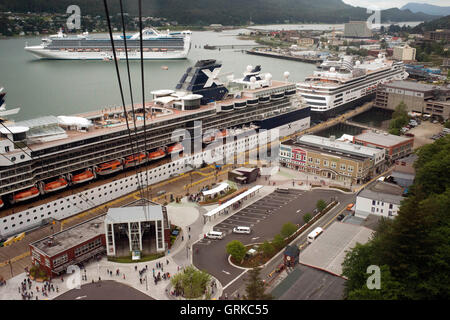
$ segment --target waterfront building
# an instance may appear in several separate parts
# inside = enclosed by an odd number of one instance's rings
[[[345,23],[344,28],[344,37],[347,38],[357,38],[359,39],[370,38],[373,36],[372,31],[368,28],[367,23],[366,21],[350,21],[349,23]]]
[[[402,46],[398,46],[394,47],[393,52],[393,57],[394,59],[406,62],[407,61],[414,61],[416,56],[416,49],[406,44],[407,45]]]
[[[413,137],[400,136],[394,135],[384,132],[375,131],[371,130],[364,130],[362,133],[354,137],[353,143],[355,144],[384,150],[387,160],[393,161],[399,158],[405,157],[411,153],[413,147],[414,141]]]
[[[375,100],[375,106],[381,108],[392,110],[395,110],[396,106],[402,102],[404,102],[408,112],[414,112],[424,114],[428,114],[435,117],[438,117],[442,120],[447,120],[450,116],[450,87],[441,86],[426,84],[410,81],[394,81],[378,87]]]
[[[292,169],[309,173],[333,180],[345,182],[351,184],[359,184],[370,179],[374,175],[383,171],[385,155],[384,151],[375,148],[362,146],[329,138],[311,135],[304,135],[295,140],[289,140],[282,143],[280,147],[279,156],[279,160],[281,165]]]

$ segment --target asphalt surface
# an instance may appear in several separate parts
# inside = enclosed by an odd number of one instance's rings
[[[154,300],[154,299],[139,291],[131,287],[124,284],[109,280],[82,285],[80,289],[73,289],[61,295],[53,300]]]
[[[204,239],[194,245],[193,263],[198,268],[206,271],[218,279],[225,288],[225,292],[229,296],[239,290],[240,294],[244,284],[245,270],[234,267],[229,264],[226,249],[226,244],[233,240],[239,240],[245,245],[253,243],[261,243],[267,240],[272,240],[275,235],[280,233],[283,224],[290,222],[300,225],[304,225],[303,215],[307,213],[313,213],[318,200],[322,199],[329,203],[332,197],[336,197],[340,204],[322,217],[319,221],[328,221],[330,216],[334,215],[355,199],[355,194],[344,194],[340,192],[331,190],[318,190],[306,191],[290,189],[289,194],[273,192],[264,198],[257,201],[248,207],[236,213],[214,227],[214,229],[228,234],[221,240],[214,240]],[[261,277],[265,278],[281,261],[281,255],[261,271]],[[232,234],[232,228],[239,225],[252,227],[252,234]],[[300,240],[299,244],[307,238],[305,233]]]

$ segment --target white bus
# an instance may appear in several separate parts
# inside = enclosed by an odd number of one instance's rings
[[[312,243],[323,231],[324,230],[320,227],[317,227],[317,228],[313,230],[309,235],[308,233],[307,239],[309,243]]]

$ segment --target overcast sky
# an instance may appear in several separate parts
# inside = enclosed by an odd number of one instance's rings
[[[346,3],[354,6],[365,7],[371,7],[376,6],[383,9],[395,7],[401,7],[406,4],[410,2],[421,3],[425,3],[434,5],[445,6],[449,6],[449,0],[425,0],[427,1],[421,0],[342,0]]]

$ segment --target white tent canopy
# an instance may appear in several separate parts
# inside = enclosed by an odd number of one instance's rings
[[[82,117],[70,116],[58,116],[58,123],[61,125],[71,126],[84,127],[88,127],[92,126],[92,121]]]
[[[229,187],[228,183],[220,183],[216,188],[209,190],[204,191],[202,192],[203,196],[206,196],[215,194],[220,192],[228,188]]]
[[[243,193],[217,207],[205,214],[204,215],[205,219],[207,217],[211,217],[219,213],[229,207],[235,203],[252,194],[257,191],[263,187],[262,185],[257,185]]]

